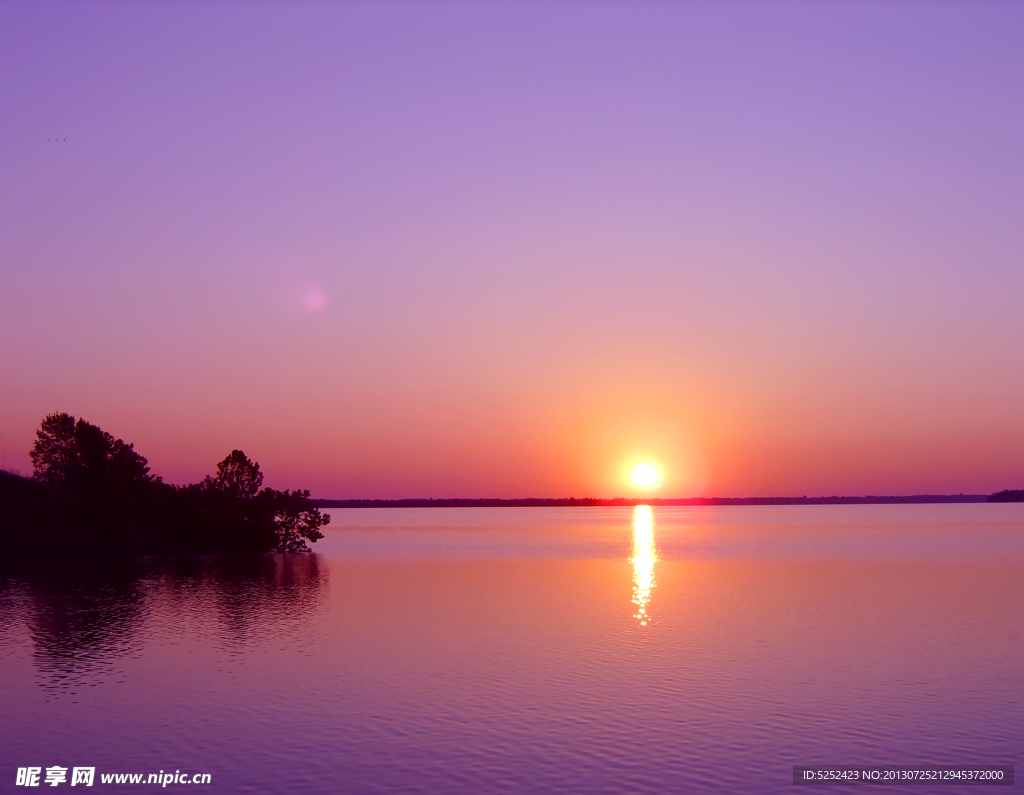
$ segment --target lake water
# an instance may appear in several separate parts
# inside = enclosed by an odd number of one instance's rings
[[[14,785],[18,766],[95,766],[100,773],[178,771],[211,773],[213,785],[200,791],[321,793],[834,791],[835,787],[793,787],[793,765],[1016,764],[1024,743],[1024,505],[968,505],[771,507],[337,510],[316,555],[270,556],[258,561],[143,562],[126,572],[13,578],[0,583],[0,790],[26,791]],[[910,791],[975,791],[978,787],[922,787]]]

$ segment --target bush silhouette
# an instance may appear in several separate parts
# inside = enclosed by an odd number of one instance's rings
[[[96,553],[101,556],[193,552],[309,552],[308,543],[324,537],[320,530],[331,518],[321,513],[307,490],[283,491],[263,487],[263,472],[240,450],[234,450],[217,465],[217,473],[198,483],[179,487],[169,485],[150,472],[148,461],[129,444],[94,425],[65,413],[52,413],[42,420],[31,453],[34,471],[31,479],[0,472],[0,541],[12,555],[33,555],[45,550],[71,555]]]

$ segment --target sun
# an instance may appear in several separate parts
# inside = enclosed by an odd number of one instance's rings
[[[661,479],[658,468],[654,463],[644,462],[635,465],[631,472],[631,481],[640,488],[649,489],[659,485]]]

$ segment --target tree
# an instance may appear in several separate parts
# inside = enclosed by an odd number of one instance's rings
[[[36,435],[36,440],[30,455],[33,462],[35,479],[52,483],[87,480],[91,483],[110,481],[134,483],[158,481],[150,473],[147,459],[134,451],[133,445],[115,437],[83,419],[78,419],[66,413],[53,413],[44,418]]]
[[[252,499],[259,493],[263,480],[263,475],[257,463],[252,461],[240,450],[235,449],[218,464],[216,477],[207,477],[202,484],[204,488],[230,496],[245,499]]]
[[[319,529],[330,522],[330,516],[322,514],[312,501],[308,490],[280,491],[269,488],[262,488],[263,476],[258,463],[251,461],[241,450],[234,450],[217,465],[217,476],[204,478],[198,489],[219,500],[226,498],[232,505],[228,508],[230,515],[242,520],[250,533],[272,532],[276,540],[274,549],[279,552],[311,552],[307,541],[315,542],[324,536]]]
[[[329,524],[331,516],[321,514],[318,507],[309,499],[311,493],[307,490],[281,491],[265,488],[259,494],[257,500],[261,510],[274,523],[277,540],[276,552],[311,552],[306,541],[315,542],[324,537],[319,528]]]
[[[43,418],[31,454],[34,467],[33,481],[14,476],[0,477],[0,521],[6,513],[17,517],[16,526],[34,521],[47,531],[32,537],[46,537],[54,548],[102,552],[106,554],[161,554],[180,551],[223,552],[310,552],[309,544],[324,537],[320,530],[331,518],[321,514],[307,490],[285,491],[264,488],[261,467],[239,450],[234,450],[218,464],[216,473],[193,485],[175,487],[150,474],[147,460],[134,450],[134,446],[81,419],[61,412]],[[7,542],[4,531],[0,522],[0,540]]]
[[[45,417],[36,433],[36,440],[30,455],[34,467],[33,477],[44,482],[57,482],[65,480],[78,465],[78,451],[75,434],[75,418],[67,413],[54,413]]]

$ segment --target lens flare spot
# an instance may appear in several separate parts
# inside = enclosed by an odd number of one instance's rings
[[[302,301],[303,309],[307,312],[316,313],[321,311],[327,306],[328,300],[328,294],[322,287],[316,286],[310,286],[304,292]]]

